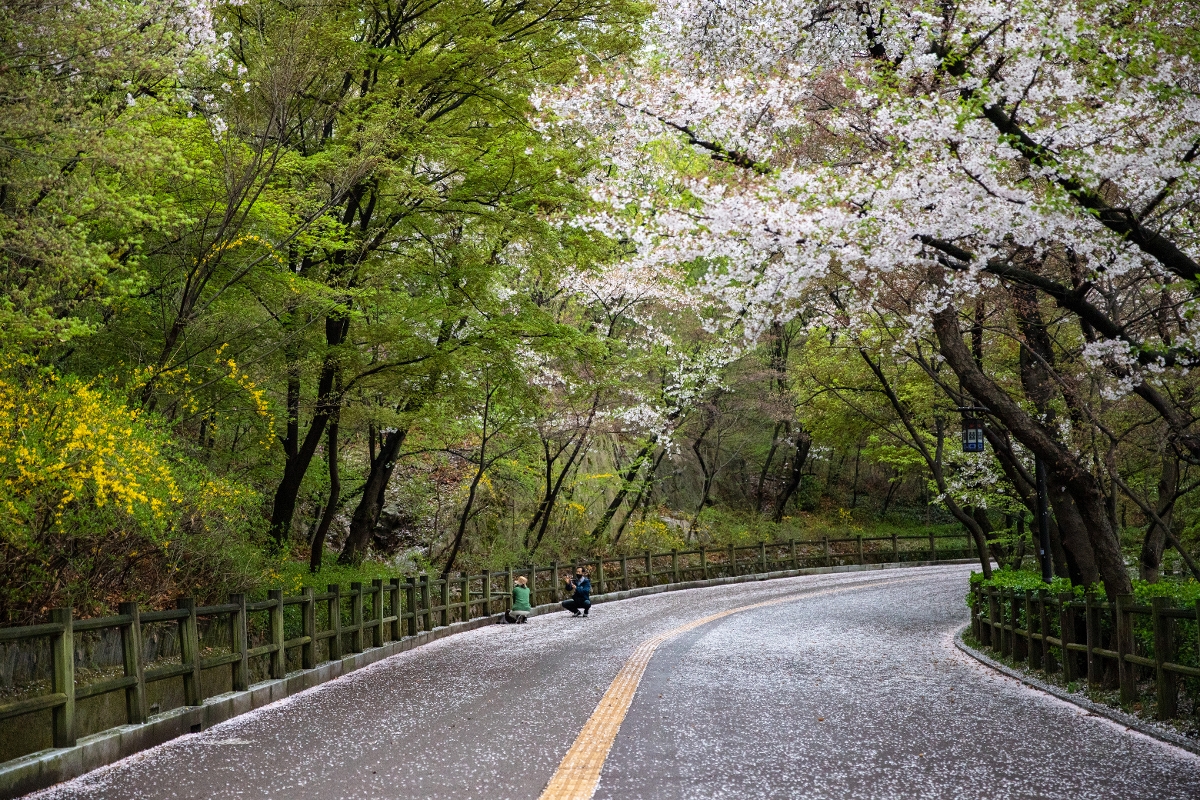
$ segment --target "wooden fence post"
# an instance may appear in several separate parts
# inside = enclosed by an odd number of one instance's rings
[[[561,583],[560,562],[556,560],[552,564],[553,575],[551,580],[552,588],[552,602],[557,604],[561,599],[561,593],[562,587]]]
[[[76,744],[75,727],[75,705],[73,620],[71,607],[51,610],[51,622],[63,626],[63,631],[54,636],[52,647],[53,674],[52,689],[54,693],[65,695],[65,702],[52,710],[53,746],[61,748],[72,747]]]
[[[362,602],[362,582],[351,582],[350,586],[351,608],[351,652],[357,653],[363,651],[363,625]]]
[[[402,614],[401,587],[401,578],[398,576],[391,578],[389,585],[389,589],[391,613],[395,618],[391,623],[391,629],[390,638],[394,641],[401,639],[403,635]]]
[[[991,626],[995,619],[995,613],[992,609],[991,594],[991,587],[979,587],[979,602],[983,604],[983,609],[986,613],[983,619],[979,619],[979,629],[983,636],[979,640],[993,650],[996,650],[996,628]]]
[[[491,573],[489,569],[482,572],[483,600],[483,616],[491,616]]]
[[[118,607],[118,613],[131,618],[130,623],[121,627],[122,651],[125,677],[134,677],[137,681],[126,690],[127,723],[134,724],[145,722],[147,715],[145,692],[144,672],[141,659],[142,645],[140,613],[136,602],[121,602]]]
[[[790,538],[790,545],[792,568],[799,571],[800,567],[796,538]]]
[[[1042,667],[1042,645],[1044,641],[1036,640],[1033,628],[1034,624],[1034,596],[1032,590],[1026,589],[1024,593],[1024,602],[1026,637],[1025,647],[1029,669],[1036,669]]]
[[[341,596],[340,584],[327,585],[327,593],[331,595],[328,601],[328,614],[330,627],[332,634],[328,640],[329,656],[331,660],[339,660],[342,656],[342,629]]]
[[[423,612],[423,623],[425,632],[433,629],[430,595],[430,583],[428,573],[422,573],[421,577],[420,594],[420,601]]]
[[[930,529],[929,534],[930,556],[930,561],[937,562],[937,554],[935,537],[932,529]]]
[[[898,536],[894,531],[891,536],[892,544],[893,558],[893,562],[897,563],[901,560],[899,559],[898,540]]]
[[[865,563],[863,540],[862,534],[857,534],[857,547],[858,565],[864,565]]]
[[[707,560],[706,546],[702,544],[699,549],[700,551],[700,564],[703,579],[707,580],[709,576],[709,570]]]
[[[1025,660],[1027,657],[1026,649],[1027,641],[1024,637],[1017,637],[1017,631],[1019,628],[1019,623],[1021,608],[1021,599],[1016,590],[1011,591],[1010,600],[1013,632],[1012,643],[1013,652],[1010,654],[1015,661]],[[1028,628],[1031,622],[1030,620],[1026,620],[1026,627]]]
[[[463,605],[463,611],[462,622],[468,621],[471,617],[470,612],[470,578],[467,573],[459,572],[460,594]]]
[[[190,706],[198,706],[202,704],[200,659],[199,654],[198,625],[193,598],[180,598],[177,602],[177,608],[188,610],[188,615],[179,620],[181,663],[191,669],[183,674],[184,688],[184,704]]]
[[[988,586],[983,589],[984,597],[984,601],[987,605],[987,625],[989,640],[989,645],[994,652],[1000,652],[1002,641],[1001,633],[996,626],[998,609],[998,605],[995,597],[996,587],[992,586]]]
[[[1005,640],[1000,613],[996,586],[987,587],[989,611],[990,644],[993,650],[1003,654]],[[999,628],[996,623],[1000,623]]]
[[[978,642],[982,642],[980,618],[979,612],[980,608],[980,595],[978,586],[972,586],[970,590],[971,604],[971,614],[970,621],[972,637]]]
[[[372,647],[381,647],[383,643],[383,596],[384,590],[383,579],[372,579],[372,620],[374,624],[372,631]]]
[[[440,614],[440,620],[443,627],[451,625],[450,598],[450,580],[448,574],[440,580],[441,586],[441,599],[440,604],[442,607]],[[512,582],[512,571],[510,568],[508,576],[510,586]]]
[[[1168,597],[1153,597],[1152,602],[1152,613],[1156,678],[1156,720],[1168,720],[1177,716],[1177,681],[1176,674],[1163,668],[1164,662],[1173,662],[1175,653],[1173,619],[1163,613],[1173,605]]]
[[[627,555],[623,554],[621,557],[621,585],[623,590],[627,591],[631,588],[628,570],[628,560]]]
[[[1055,657],[1049,641],[1050,621],[1047,605],[1049,601],[1049,594],[1048,589],[1038,589],[1039,625],[1039,632],[1041,633],[1040,654],[1041,665],[1047,674],[1053,673],[1059,667],[1055,662]],[[1060,625],[1060,641],[1065,642],[1062,631]]]
[[[535,581],[537,569],[532,563],[527,568],[528,576],[528,586],[530,593],[531,606],[537,606]],[[628,582],[627,565],[623,555],[622,560],[624,588],[628,589]]]
[[[1009,605],[1006,600],[1006,594],[1009,590],[1003,587],[997,587],[997,594],[999,616],[1000,652],[1002,656],[1009,657],[1012,653],[1012,635],[1009,629],[1011,627],[1008,622],[1009,612]]]
[[[1200,655],[1200,599],[1197,599],[1195,606],[1195,617],[1197,624],[1196,628],[1197,634],[1196,651],[1199,657]]]
[[[248,619],[245,594],[239,593],[229,595],[229,602],[235,605],[239,608],[230,615],[232,647],[232,652],[240,655],[239,659],[231,664],[232,674],[231,683],[233,691],[243,691],[249,688],[248,639]]]
[[[1008,615],[1008,605],[1006,601],[1006,589],[1003,587],[996,588],[999,613],[998,621],[999,625],[998,631],[1000,636],[1000,654],[1006,657],[1011,656],[1012,650],[1012,639],[1006,619]]]
[[[1011,644],[1007,630],[1007,607],[1005,601],[1005,589],[1002,587],[994,587],[993,590],[997,606],[996,629],[999,640],[999,653],[1003,656],[1008,656],[1011,651]]]
[[[649,549],[645,551],[645,559],[647,579],[647,585],[652,586],[656,585],[656,583],[653,566],[653,558],[652,553]]]
[[[729,576],[733,577],[738,574],[737,563],[737,554],[735,546],[731,543],[728,547],[728,553],[727,560],[728,562]]]
[[[760,554],[760,571],[765,574],[768,570],[766,551],[766,545],[765,540],[760,540],[759,546]]]
[[[301,646],[301,665],[303,669],[313,669],[316,665],[315,593],[312,587],[305,587],[301,589],[302,599],[301,607],[302,625],[302,636],[309,640]]]
[[[1022,599],[1017,589],[1009,589],[1009,611],[1011,619],[1012,634],[1010,641],[1010,657],[1015,661],[1021,661],[1027,659],[1026,642],[1024,636],[1018,636],[1017,632],[1020,628],[1020,623]]]
[[[1090,686],[1095,687],[1099,686],[1102,680],[1102,670],[1099,657],[1094,654],[1094,650],[1099,646],[1100,626],[1099,611],[1093,595],[1090,591],[1085,594],[1086,665],[1087,673],[1087,680]]]
[[[671,554],[672,583],[680,583],[679,561],[677,548],[672,548]]]
[[[418,631],[419,619],[417,615],[416,590],[416,577],[412,575],[406,575],[404,586],[404,609],[407,616],[406,624],[407,636],[415,636]]]
[[[1076,661],[1075,652],[1068,647],[1075,642],[1075,610],[1070,606],[1073,596],[1070,592],[1059,593],[1059,616],[1061,648],[1061,657],[1064,682],[1069,684],[1076,679]]]
[[[990,634],[990,626],[984,623],[984,605],[986,601],[984,588],[977,585],[975,589],[975,596],[976,598],[974,619],[976,624],[975,637],[978,642],[984,646],[990,646],[991,639]]]
[[[604,560],[602,556],[598,556],[596,564],[596,573],[595,577],[596,589],[596,594],[603,594],[605,585],[604,570]]]
[[[277,679],[285,678],[286,672],[286,651],[285,646],[283,593],[281,589],[268,590],[268,597],[274,604],[268,609],[269,621],[269,630],[272,642],[275,648],[270,657],[270,673],[272,678]]]
[[[825,561],[825,567],[831,567],[832,565],[830,545],[828,534],[823,536],[823,545]]]
[[[1130,613],[1125,609],[1132,604],[1134,599],[1132,595],[1118,595],[1115,602],[1117,647],[1120,685],[1120,703],[1129,705],[1137,700],[1135,665],[1127,662],[1125,656],[1131,654],[1127,647],[1132,640],[1132,622]]]

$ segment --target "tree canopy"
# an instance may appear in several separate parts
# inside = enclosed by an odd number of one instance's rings
[[[660,0],[422,0],[418,2],[117,0],[81,5],[17,0],[0,17],[0,399],[3,563],[22,583],[0,598],[0,615],[17,620],[64,601],[99,607],[121,593],[252,588],[282,562],[387,561],[442,571],[742,535],[793,536],[824,526],[954,521],[1001,564],[1022,562],[1037,507],[1036,463],[1047,471],[1055,574],[1118,594],[1130,588],[1129,562],[1156,581],[1172,551],[1195,573],[1197,431],[1197,194],[1200,190],[1200,9],[1190,2],[1000,0]],[[985,419],[986,452],[965,454],[957,441],[965,413]]]

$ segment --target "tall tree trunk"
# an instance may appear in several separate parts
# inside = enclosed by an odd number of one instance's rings
[[[624,517],[613,538],[614,546],[618,543],[628,523],[640,505],[643,505],[643,518],[645,511],[645,506],[643,499],[648,503],[652,492],[652,485],[662,460],[667,452],[667,448],[661,448],[653,464],[642,480],[638,493],[629,507],[629,511]]]
[[[986,510],[977,506],[973,507],[964,507],[964,511],[971,516],[979,527],[988,543],[988,547],[991,557],[1002,567],[1008,563],[1012,552],[998,538]]]
[[[714,474],[709,468],[703,456],[702,447],[704,439],[715,423],[715,411],[706,414],[706,423],[699,435],[692,443],[691,448],[701,469],[702,479],[702,488],[700,500],[690,525],[687,538],[690,540],[698,525],[699,518],[708,501]]]
[[[321,570],[326,538],[333,519],[338,509],[341,485],[338,461],[338,448],[339,428],[338,417],[335,413],[328,426],[327,445],[328,471],[330,483],[329,496],[319,523],[310,544],[310,571],[315,574]]]
[[[1148,525],[1144,538],[1139,559],[1139,577],[1150,583],[1156,583],[1160,577],[1161,563],[1167,540],[1167,533],[1152,519]],[[1172,523],[1173,507],[1178,487],[1178,462],[1173,453],[1167,451],[1163,458],[1163,464],[1159,479],[1156,506],[1155,510],[1160,520],[1169,527]]]
[[[776,523],[781,523],[788,504],[802,482],[803,472],[811,447],[811,437],[802,427],[798,427],[792,432],[789,425],[788,435],[794,439],[793,454],[788,475],[788,480],[778,498],[772,519]]]
[[[777,450],[780,432],[784,429],[786,420],[779,420],[773,430],[771,444],[760,474],[755,495],[755,513],[761,514],[765,496],[765,484]]]
[[[655,445],[657,438],[653,436],[648,443],[640,450],[622,477],[621,485],[616,495],[607,507],[601,518],[594,527],[590,535],[590,540],[597,543],[607,531],[613,518],[623,503],[632,485],[650,452]]]
[[[372,461],[362,497],[352,516],[349,533],[337,560],[341,564],[354,564],[362,560],[383,506],[387,486],[394,468],[396,459],[407,434],[407,428],[389,430],[385,435],[382,444]]]
[[[545,481],[545,493],[534,516],[531,520],[526,535],[526,548],[532,554],[540,544],[548,528],[555,504],[564,484],[567,475],[579,456],[588,437],[599,405],[600,395],[597,391],[593,396],[593,402],[584,426],[577,438],[567,460],[562,466],[556,479],[552,482],[553,466],[549,453],[548,445],[543,441],[546,462]],[[536,526],[538,530],[536,536],[531,546],[530,535]]]
[[[1042,422],[1047,430],[1053,430],[1056,414],[1050,404],[1056,390],[1056,383],[1051,372],[1056,361],[1049,333],[1041,314],[1036,291],[1026,286],[1013,286],[1009,291],[1016,317],[1024,340],[1019,349],[1020,376],[1023,390],[1042,416]],[[1093,547],[1088,537],[1086,524],[1063,482],[1051,474],[1049,478],[1048,493],[1055,523],[1051,531],[1051,558],[1055,575],[1068,577],[1075,585],[1095,583],[1099,574]],[[1073,408],[1072,397],[1066,397],[1069,406]]]
[[[562,449],[555,455],[551,455],[551,441],[542,437],[543,464],[544,468],[543,495],[539,502],[534,514],[531,518],[526,530],[525,543],[526,549],[530,548],[533,533],[544,515],[549,509],[554,489],[554,473],[553,466],[558,457],[562,455]]]
[[[287,362],[286,405],[287,419],[286,423],[285,436],[282,443],[286,458],[294,459],[298,452],[300,436],[299,431],[301,395],[301,367],[299,360],[298,348],[294,342],[289,342],[283,353]]]
[[[1056,525],[1051,527],[1051,556],[1055,574],[1069,578],[1074,585],[1089,585],[1099,580],[1099,571],[1093,546],[1089,538],[1086,524],[1065,484],[1051,472],[1048,482],[1047,492]]]
[[[856,450],[856,456],[854,466],[854,475],[852,485],[852,501],[851,508],[854,509],[857,507],[857,501],[859,493],[858,487],[860,472],[860,462],[862,449],[861,444]]]
[[[903,482],[899,470],[895,469],[896,474],[889,483],[889,488],[880,511],[880,517],[884,517],[887,513],[895,493]]]
[[[277,547],[282,547],[290,535],[299,491],[305,475],[325,430],[328,420],[340,403],[340,398],[334,389],[340,368],[336,355],[332,352],[327,352],[319,379],[316,404],[314,414],[304,439],[290,451],[286,443],[284,473],[275,493],[270,524],[270,533]],[[349,316],[330,316],[326,317],[325,327],[327,348],[331,351],[344,342],[349,326]],[[298,437],[298,424],[295,432]]]
[[[1006,477],[1016,492],[1017,497],[1036,521],[1039,512],[1033,477],[1025,469],[1013,451],[1011,441],[1006,432],[993,426],[988,426],[983,430]],[[1054,575],[1068,575],[1059,531],[1055,517],[1051,513],[1050,526],[1051,551],[1053,556]]]
[[[1098,570],[1109,597],[1132,592],[1132,584],[1126,572],[1119,541],[1109,522],[1104,494],[1095,477],[1064,447],[1060,445],[1052,433],[1028,414],[1003,390],[982,373],[963,341],[956,310],[946,309],[933,314],[934,330],[940,346],[941,354],[967,391],[990,409],[1003,423],[1017,440],[1044,461],[1048,470],[1059,479],[1070,495],[1086,527]]]
[[[1026,550],[1026,540],[1025,521],[1024,512],[1016,514],[1017,541],[1012,563],[1012,568],[1020,571]]]
[[[471,482],[467,498],[459,520],[458,527],[442,573],[443,578],[448,578],[452,570],[463,541],[465,537],[465,532],[476,495],[478,486],[485,474],[488,463],[486,457],[486,450],[489,439],[488,428],[492,401],[495,391],[489,384],[485,384],[485,399],[482,416],[481,443],[479,454],[478,468]]]

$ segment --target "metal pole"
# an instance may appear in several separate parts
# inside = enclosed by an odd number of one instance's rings
[[[1046,470],[1043,460],[1038,456],[1035,460],[1035,476],[1037,496],[1039,535],[1039,556],[1041,564],[1042,580],[1046,583],[1050,583],[1053,577],[1050,553],[1049,532],[1049,509]]]

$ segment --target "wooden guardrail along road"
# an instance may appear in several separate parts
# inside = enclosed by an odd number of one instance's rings
[[[1050,674],[1060,674],[1066,683],[1085,681],[1093,689],[1118,689],[1121,705],[1138,703],[1145,693],[1154,699],[1156,720],[1169,720],[1179,716],[1179,697],[1189,684],[1180,678],[1200,678],[1200,665],[1179,664],[1178,654],[1183,648],[1200,655],[1200,599],[1191,607],[1174,607],[1170,598],[1154,597],[1149,605],[1137,604],[1133,595],[1120,595],[1112,602],[1101,602],[1089,592],[1081,601],[1069,593],[1051,595],[1044,589],[1039,591],[977,586],[972,589],[971,632],[976,640],[1000,655]],[[1149,621],[1149,636],[1135,636],[1138,617]],[[1185,639],[1180,632],[1180,621],[1197,623]],[[1191,697],[1192,704],[1200,702],[1200,696]],[[1153,684],[1146,693],[1143,684]]]
[[[964,535],[929,535],[792,540],[659,553],[645,552],[590,560],[432,578],[426,574],[351,584],[348,592],[336,584],[319,593],[308,587],[293,597],[271,589],[263,600],[250,601],[244,594],[231,595],[226,603],[201,607],[191,598],[180,598],[175,609],[140,611],[136,603],[120,603],[117,616],[75,620],[70,609],[53,609],[46,624],[0,628],[0,643],[49,640],[52,666],[48,691],[0,704],[0,720],[11,726],[13,719],[50,711],[54,748],[73,747],[78,737],[100,731],[80,729],[76,716],[76,702],[115,692],[124,693],[125,719],[130,724],[146,722],[152,712],[170,709],[148,707],[148,687],[163,680],[181,682],[183,705],[198,706],[225,689],[212,692],[216,671],[228,669],[228,679],[218,682],[239,692],[250,687],[252,674],[280,680],[292,669],[304,669],[440,627],[507,611],[514,579],[525,575],[535,605],[565,600],[565,580],[579,566],[589,567],[595,594],[692,581],[818,567],[958,559],[976,556],[972,541]],[[77,681],[78,637],[86,632],[119,632],[121,658],[110,677],[82,684]],[[178,659],[146,661],[144,641],[146,626],[166,624],[178,643]],[[1172,674],[1194,674],[1170,662],[1156,666]],[[1124,663],[1140,663],[1132,653]]]

